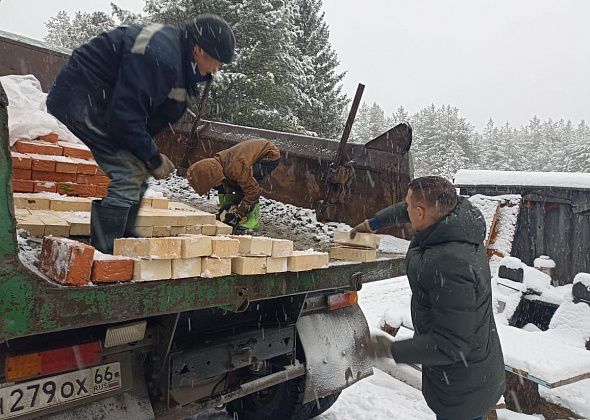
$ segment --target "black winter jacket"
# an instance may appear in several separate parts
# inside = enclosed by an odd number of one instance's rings
[[[106,144],[114,149],[125,148],[146,163],[160,155],[152,136],[167,128],[181,117],[186,109],[187,97],[196,95],[196,84],[211,78],[201,76],[195,64],[189,43],[184,35],[184,30],[160,24],[149,24],[142,27],[122,27],[101,34],[75,50],[58,75],[48,95],[47,104],[48,110],[85,142]]]
[[[393,357],[397,363],[422,363],[422,391],[428,406],[439,416],[458,420],[470,419],[483,415],[498,402],[505,388],[505,377],[503,356],[492,310],[491,277],[484,246],[485,222],[481,212],[466,199],[460,198],[456,209],[441,221],[413,236],[406,258],[407,277],[412,290],[411,311],[415,332],[413,339],[396,342],[392,348]],[[399,203],[377,213],[372,224],[386,227],[409,222],[406,203]]]

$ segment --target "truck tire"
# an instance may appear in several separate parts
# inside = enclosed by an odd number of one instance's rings
[[[241,420],[306,420],[314,418],[323,413],[333,405],[337,399],[340,393],[333,394],[305,404],[303,404],[305,381],[305,376],[303,376],[280,384],[262,391],[252,394],[231,402],[227,406],[227,412]]]

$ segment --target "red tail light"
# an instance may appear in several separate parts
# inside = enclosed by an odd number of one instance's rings
[[[9,382],[28,379],[85,367],[97,364],[101,361],[101,352],[100,341],[56,349],[47,351],[7,357],[5,365],[5,373],[6,381]]]
[[[328,296],[328,306],[330,310],[333,310],[342,308],[356,304],[358,301],[358,296],[356,291],[352,291],[350,292],[342,293]]]

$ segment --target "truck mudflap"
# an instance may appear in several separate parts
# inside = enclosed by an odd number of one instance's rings
[[[313,313],[300,317],[297,323],[297,330],[306,358],[306,378],[304,403],[336,393],[360,380],[373,374],[372,363],[368,356],[364,345],[370,334],[368,325],[363,313],[358,305],[353,305],[348,307],[334,311]]]

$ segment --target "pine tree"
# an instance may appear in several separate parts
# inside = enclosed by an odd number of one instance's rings
[[[306,76],[301,78],[302,84],[300,88],[305,98],[297,112],[300,121],[307,131],[323,137],[334,138],[340,135],[344,126],[344,121],[341,117],[348,101],[342,90],[341,83],[345,73],[339,73],[335,70],[339,64],[338,58],[329,41],[329,30],[325,20],[325,14],[322,10],[322,0],[296,0],[298,11],[295,17],[296,32],[295,43],[297,56],[303,67]]]

